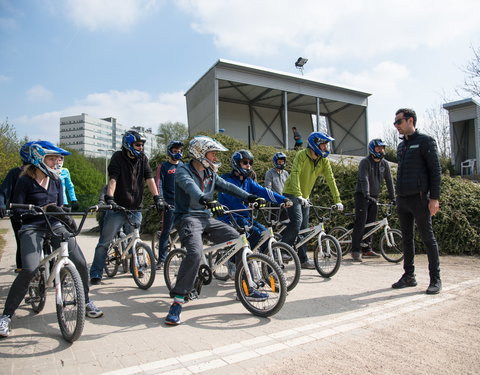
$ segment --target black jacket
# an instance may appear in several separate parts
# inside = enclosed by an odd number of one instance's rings
[[[405,138],[399,145],[397,149],[398,168],[396,186],[398,196],[407,196],[422,193],[429,194],[431,199],[439,199],[440,195],[441,169],[435,140],[430,136],[416,132]]]
[[[114,199],[116,203],[126,208],[131,210],[140,208],[143,200],[144,181],[152,177],[152,171],[148,162],[148,159],[143,153],[141,157],[133,159],[127,156],[127,150],[123,149],[113,154],[108,167],[109,178],[116,180],[116,188],[114,194]]]
[[[390,200],[393,200],[395,197],[392,177],[391,176],[390,168],[388,162],[384,159],[382,159],[378,162],[374,161],[371,155],[370,155],[361,160],[357,177],[356,192],[362,193],[365,198],[369,196],[376,198],[380,195],[383,180],[385,180],[389,195]]]

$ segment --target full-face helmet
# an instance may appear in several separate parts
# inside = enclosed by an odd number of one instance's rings
[[[213,162],[207,159],[206,156],[207,153],[213,151],[229,151],[222,144],[215,140],[207,136],[197,136],[192,139],[189,143],[189,153],[191,157],[201,163],[204,167],[213,171],[213,172],[217,172],[222,163],[219,162]]]
[[[56,146],[50,142],[46,141],[33,141],[35,142],[30,142],[30,146],[22,145],[23,153],[21,149],[21,153],[26,157],[25,159],[27,163],[33,165],[44,173],[49,177],[54,179],[58,179],[60,174],[61,168],[59,164],[58,164],[53,168],[48,167],[45,163],[45,157],[49,155],[62,155],[60,156],[70,155],[70,152]]]
[[[286,163],[287,155],[282,152],[278,152],[274,154],[272,160],[273,166],[278,169],[283,169],[286,167]],[[284,160],[284,163],[282,164],[278,164],[278,160]]]
[[[129,130],[123,135],[122,142],[122,147],[131,153],[134,157],[138,158],[142,156],[143,154],[143,150],[140,151],[136,149],[135,150],[134,143],[140,142],[144,144],[145,144],[146,140],[146,137],[142,134],[134,130]]]
[[[235,152],[234,152],[231,158],[231,165],[233,170],[237,172],[242,176],[246,178],[250,176],[253,170],[249,169],[242,168],[242,164],[241,161],[246,160],[252,165],[254,160],[254,157],[252,153],[248,150],[239,150]]]
[[[322,132],[312,132],[308,137],[308,145],[307,147],[311,149],[319,156],[325,158],[327,158],[330,152],[327,150],[323,151],[319,148],[320,144],[328,143],[334,140],[335,139],[331,137],[327,134]]]
[[[173,153],[172,150],[174,148],[178,148],[182,149],[184,145],[183,142],[176,140],[172,140],[174,141],[170,141],[167,146],[167,153],[170,158],[174,160],[179,160],[181,159],[183,155],[181,151],[179,152]]]
[[[375,149],[375,147],[380,146],[385,147],[388,145],[381,139],[373,139],[369,142],[368,147],[369,153],[375,158],[380,159],[384,157],[385,155],[384,150],[380,152],[376,152]]]

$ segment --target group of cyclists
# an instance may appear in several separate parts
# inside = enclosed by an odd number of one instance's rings
[[[221,176],[217,173],[221,164],[218,153],[228,151],[221,143],[207,136],[195,136],[188,144],[189,163],[182,163],[184,143],[172,140],[167,147],[168,160],[158,166],[155,178],[143,149],[146,138],[140,133],[131,129],[125,133],[122,140],[122,149],[113,154],[108,169],[109,179],[103,201],[113,208],[106,212],[102,220],[100,237],[90,269],[75,239],[71,238],[68,243],[70,257],[80,274],[84,285],[87,317],[99,318],[103,313],[89,298],[89,285],[97,285],[101,283],[108,246],[121,227],[127,234],[133,230],[128,221],[140,224],[144,182],[152,195],[156,208],[163,213],[163,228],[160,240],[157,269],[162,269],[168,250],[168,235],[173,225],[177,228],[181,244],[186,250],[186,256],[180,266],[175,285],[169,293],[173,299],[165,320],[168,325],[181,324],[181,314],[185,299],[192,290],[200,265],[205,235],[214,244],[236,239],[239,235],[230,222],[230,217],[223,214],[224,209],[242,209],[249,205],[264,206],[268,203],[285,206],[289,217],[278,218],[288,223],[281,241],[293,245],[300,230],[308,226],[310,204],[309,198],[318,176],[323,176],[330,190],[335,208],[341,211],[343,207],[328,156],[328,144],[335,139],[322,132],[313,132],[308,136],[306,148],[297,151],[289,173],[285,170],[287,158],[284,153],[277,153],[272,157],[273,168],[267,172],[264,187],[253,178],[254,155],[248,150],[236,150],[231,157],[231,172]],[[46,141],[25,143],[20,152],[24,166],[17,180],[10,202],[37,205],[48,211],[50,206],[62,207],[64,203],[60,174],[64,158],[69,152]],[[12,317],[26,294],[30,280],[39,264],[42,247],[47,235],[46,226],[37,216],[32,216],[25,210],[14,210],[14,217],[21,217],[21,227],[18,232],[19,236],[22,267],[10,289],[0,321],[0,336],[9,336]],[[266,228],[257,221],[250,222],[252,229],[248,239],[253,249]],[[308,259],[307,250],[305,246],[297,249],[302,269],[314,269],[313,261]],[[55,232],[66,231],[65,225],[54,215],[50,219]],[[269,295],[252,289],[247,297],[256,301],[265,300]],[[383,159],[385,144],[378,140],[373,150],[378,159]],[[241,253],[229,261],[229,273],[233,273],[241,258]],[[234,216],[240,227],[247,225],[249,213]],[[119,206],[127,209],[128,213],[118,211]]]

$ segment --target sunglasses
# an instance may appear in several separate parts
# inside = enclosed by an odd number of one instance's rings
[[[253,161],[245,160],[241,160],[240,163],[244,165],[253,165]]]
[[[132,144],[136,147],[144,147],[144,143],[134,143]]]
[[[399,119],[398,119],[393,122],[394,127],[395,126],[401,124],[404,119],[405,121],[408,120],[409,117],[404,117]]]

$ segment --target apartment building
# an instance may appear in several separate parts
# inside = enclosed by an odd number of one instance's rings
[[[132,129],[136,130],[144,134],[146,138],[145,149],[146,156],[151,157],[152,153],[157,147],[157,138],[153,133],[151,129],[137,126],[127,126],[120,123],[115,118],[111,117],[100,119],[83,113],[80,115],[69,116],[60,118],[60,143],[64,146],[78,151],[86,156],[97,157],[105,157],[105,155],[121,149],[122,138],[125,131]]]

